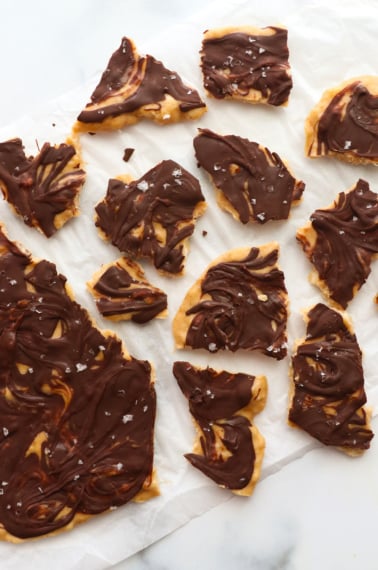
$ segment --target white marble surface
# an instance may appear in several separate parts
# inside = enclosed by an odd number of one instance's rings
[[[185,570],[189,569],[224,570],[335,570],[375,570],[378,566],[376,550],[376,529],[378,525],[378,441],[374,440],[370,451],[360,458],[352,459],[332,450],[319,448],[285,466],[280,471],[261,481],[250,499],[233,498],[191,522],[164,539],[115,567],[119,570]],[[129,35],[146,46],[153,35],[168,33],[169,27],[190,17],[192,13],[211,3],[205,0],[163,0],[159,3],[152,0],[67,0],[63,2],[35,0],[13,0],[2,3],[0,44],[2,77],[1,88],[0,123],[5,124],[42,107],[43,103],[75,87],[100,71],[114,47],[114,38]],[[283,9],[291,10],[304,4],[302,0],[278,1],[255,2],[260,16],[264,12],[270,17],[277,13],[277,21]],[[372,425],[377,431],[378,423],[376,419]]]
[[[376,532],[378,521],[378,441],[374,441],[368,453],[357,461],[332,450],[318,449],[287,465],[279,472],[260,482],[253,496],[246,501],[236,497],[201,516],[169,536],[123,563],[116,566],[117,570],[193,570],[337,570],[375,570],[378,566],[376,544]],[[378,427],[377,420],[372,424],[376,431]]]

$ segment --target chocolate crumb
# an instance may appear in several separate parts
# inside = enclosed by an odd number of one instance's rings
[[[128,162],[135,150],[134,148],[125,148],[124,151],[123,160],[126,162]]]

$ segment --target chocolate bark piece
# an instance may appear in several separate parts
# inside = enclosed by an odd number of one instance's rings
[[[239,26],[208,30],[204,34],[201,55],[201,65],[205,89],[208,96],[220,99],[232,99],[250,103],[263,103],[275,106],[286,105],[292,88],[292,81],[287,40],[287,29],[273,26],[262,28],[258,28],[250,26]]]
[[[370,411],[365,408],[366,399],[361,351],[348,316],[343,312],[332,309],[319,302],[306,314],[307,330],[305,339],[299,342],[292,359],[291,373],[293,384],[293,391],[289,413],[289,422],[299,427],[324,444],[337,447],[350,455],[358,455],[369,448],[373,433],[370,427]]]
[[[95,299],[98,310],[105,317],[115,321],[126,320],[131,320],[137,323],[145,323],[156,317],[167,317],[167,295],[160,289],[152,285],[147,279],[141,266],[132,260],[123,257],[102,267],[88,284],[89,290]]]
[[[189,403],[189,409],[197,428],[197,437],[193,452],[184,455],[190,463],[222,487],[232,490],[235,494],[247,496],[251,494],[259,478],[265,447],[265,440],[256,427],[252,423],[252,418],[265,407],[267,392],[266,376],[254,376],[242,373],[232,373],[224,370],[220,371],[210,368],[200,368],[182,360],[173,363],[173,372],[179,386]]]
[[[360,179],[352,189],[347,192],[341,192],[333,203],[328,208],[315,210],[308,224],[297,231],[297,239],[313,266],[313,270],[310,275],[311,282],[317,285],[330,303],[338,307],[345,308],[365,282],[371,271],[371,263],[378,253],[378,196],[375,192],[371,191],[367,182]]]
[[[55,265],[45,260],[37,261],[9,240],[1,229],[0,236],[0,449],[3,460],[0,465],[0,539],[14,541],[40,536],[71,528],[94,515],[122,505],[131,500],[144,500],[158,493],[153,473],[153,435],[156,405],[151,366],[147,361],[137,360],[127,354],[119,338],[110,333],[104,334],[93,325],[87,312],[73,300],[63,276],[57,273]]]
[[[72,217],[78,215],[78,197],[87,176],[81,166],[81,158],[77,142],[70,138],[64,143],[54,146],[46,142],[35,157],[25,155],[23,144],[21,138],[16,138],[0,143],[0,187],[5,198],[28,226],[35,227],[49,238]]]
[[[223,136],[206,129],[199,129],[199,133],[194,140],[195,153],[199,164],[207,171],[216,190],[218,203],[221,208],[231,213],[233,217],[244,224],[253,221],[263,224],[270,220],[283,220],[288,218],[292,204],[297,204],[301,198],[305,186],[303,182],[295,179],[287,166],[276,153],[272,152],[256,142],[234,135]]]
[[[184,83],[177,72],[167,69],[162,62],[149,55],[142,56],[138,54],[136,47],[131,39],[123,37],[119,48],[113,53],[103,74],[88,103],[78,116],[75,126],[75,130],[88,132],[93,131],[118,129],[135,123],[142,119],[149,119],[162,124],[166,124],[191,119],[199,118],[206,110],[206,106],[200,97],[198,91]]]
[[[274,242],[258,247],[233,249],[223,254],[212,263],[188,291],[173,321],[173,332],[177,348],[205,349],[210,352],[216,352],[220,350],[229,350],[233,352],[242,349],[252,351],[257,349],[266,355],[281,361],[287,354],[287,343],[286,328],[288,313],[288,298],[283,273],[278,266],[279,245]]]
[[[319,102],[310,112],[305,123],[305,132],[306,136],[305,149],[306,155],[312,158],[327,156],[357,164],[378,164],[378,76],[360,76],[348,80],[335,87],[325,91]]]
[[[188,241],[194,230],[196,219],[202,215],[206,207],[198,180],[175,161],[165,160],[154,167],[138,180],[133,181],[121,177],[110,180],[105,198],[96,207],[97,218],[95,222],[102,236],[107,239],[121,251],[132,257],[150,259],[161,273],[169,275],[182,275],[188,250]]]

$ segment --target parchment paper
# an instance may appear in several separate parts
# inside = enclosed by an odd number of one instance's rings
[[[208,28],[234,24],[271,25],[280,23],[288,26],[290,55],[294,85],[288,107],[280,109],[208,100],[208,113],[197,122],[162,127],[145,122],[111,134],[85,135],[81,138],[88,177],[81,196],[81,217],[71,221],[52,238],[48,240],[15,217],[5,202],[0,202],[0,216],[11,239],[18,240],[36,256],[52,260],[67,278],[79,302],[90,310],[100,328],[114,330],[124,341],[129,352],[136,357],[150,360],[155,367],[158,404],[155,463],[162,495],[143,504],[130,504],[110,513],[99,516],[67,533],[18,545],[0,544],[1,567],[6,570],[27,567],[45,569],[104,569],[132,555],[217,504],[230,498],[231,493],[222,490],[188,464],[182,455],[192,449],[194,431],[186,400],[179,390],[171,371],[173,360],[186,359],[193,363],[255,374],[266,374],[269,384],[268,404],[254,422],[267,440],[262,479],[319,444],[307,435],[287,425],[289,357],[280,363],[256,353],[209,354],[198,351],[175,351],[170,323],[188,288],[214,258],[228,249],[241,246],[256,246],[276,239],[281,246],[280,264],[285,274],[290,300],[289,353],[295,339],[304,335],[303,310],[324,298],[307,280],[310,266],[295,239],[296,229],[305,224],[313,209],[329,205],[339,192],[351,188],[360,177],[369,181],[372,189],[378,192],[378,170],[373,167],[358,167],[326,159],[309,160],[303,154],[305,118],[324,90],[350,77],[376,72],[376,37],[377,7],[367,2],[311,6],[291,12],[298,2],[284,2],[280,9],[261,2],[217,0],[211,7],[138,48],[141,53],[151,53],[203,93],[199,62],[199,52],[203,31]],[[93,222],[94,206],[105,194],[108,178],[125,173],[137,178],[161,160],[173,158],[199,178],[208,204],[207,211],[198,223],[193,237],[184,277],[173,279],[160,277],[148,263],[142,263],[149,279],[169,294],[169,319],[156,320],[144,326],[128,323],[110,325],[99,315],[85,285],[101,264],[118,258],[119,251],[99,238]],[[295,175],[307,183],[302,202],[285,222],[243,226],[217,207],[207,175],[196,167],[192,142],[198,127],[207,127],[222,134],[236,134],[261,143],[288,161]],[[110,55],[106,53],[93,80],[53,102],[32,117],[25,117],[0,131],[0,141],[19,135],[24,141],[27,153],[36,154],[36,142],[64,142],[78,113],[87,101]],[[378,399],[377,347],[376,336],[378,316],[373,299],[378,290],[378,265],[376,261],[366,283],[348,308],[364,357],[365,383],[369,404],[376,414]],[[122,159],[125,147],[136,148],[127,165]],[[118,47],[121,38],[115,37],[114,50]]]

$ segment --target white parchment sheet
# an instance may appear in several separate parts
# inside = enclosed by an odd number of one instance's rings
[[[269,385],[267,407],[254,421],[267,441],[262,476],[267,476],[318,444],[305,434],[287,425],[289,357],[280,363],[256,353],[208,354],[201,351],[175,351],[171,331],[172,319],[188,288],[214,258],[228,249],[243,246],[256,246],[275,240],[281,245],[280,265],[285,274],[291,312],[288,325],[289,353],[295,339],[304,335],[303,310],[323,299],[318,290],[308,282],[309,264],[295,238],[296,229],[305,224],[314,209],[329,205],[339,192],[350,189],[360,177],[366,179],[373,190],[378,191],[378,169],[369,166],[358,167],[326,159],[310,160],[304,156],[304,120],[325,89],[353,76],[377,73],[376,43],[378,11],[372,2],[337,3],[291,11],[298,2],[283,2],[280,10],[270,8],[269,2],[217,0],[212,7],[157,37],[151,37],[147,45],[136,45],[141,53],[151,53],[203,93],[199,54],[203,31],[208,28],[249,23],[258,26],[281,24],[288,26],[290,55],[294,84],[288,107],[277,109],[207,99],[208,111],[199,121],[162,127],[145,121],[124,130],[95,136],[83,135],[81,139],[88,177],[81,196],[81,215],[69,223],[49,240],[17,219],[6,202],[0,201],[0,217],[11,239],[18,240],[35,256],[53,260],[72,286],[77,300],[89,310],[101,329],[111,328],[123,339],[129,352],[136,357],[150,360],[155,367],[158,402],[155,465],[162,495],[143,504],[129,504],[113,512],[97,517],[67,533],[18,545],[0,544],[1,569],[21,569],[26,559],[29,567],[44,569],[104,569],[128,557],[229,497],[231,493],[219,489],[185,460],[183,454],[192,448],[194,431],[187,405],[172,374],[172,361],[185,359],[197,364],[267,376]],[[94,206],[105,195],[108,178],[128,173],[137,179],[160,160],[172,158],[199,178],[208,206],[192,237],[185,276],[174,279],[160,277],[151,265],[143,262],[148,278],[168,293],[170,318],[151,322],[144,326],[128,323],[110,325],[99,315],[85,285],[100,265],[120,257],[117,249],[100,239],[93,222]],[[285,222],[243,226],[217,207],[208,177],[197,167],[192,141],[199,127],[206,127],[222,134],[236,134],[261,143],[288,161],[295,175],[307,183],[302,202]],[[87,101],[110,55],[106,53],[98,66],[98,74],[91,82],[56,100],[33,117],[25,117],[0,131],[0,140],[18,136],[23,139],[28,155],[37,153],[36,141],[63,142],[69,134],[76,116]],[[368,402],[375,412],[378,401],[377,340],[378,311],[373,300],[378,290],[378,262],[374,262],[368,281],[348,307],[363,354]],[[126,146],[136,150],[127,165],[122,159]],[[122,38],[114,37],[114,51]]]

